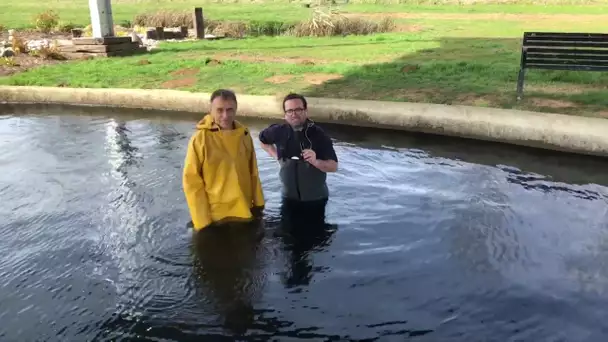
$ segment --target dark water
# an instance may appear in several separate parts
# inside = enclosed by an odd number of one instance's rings
[[[326,341],[376,340],[381,341],[605,341],[608,336],[608,264],[607,163],[601,160],[508,147],[500,145],[399,133],[331,129],[341,163],[340,172],[328,177],[332,195],[327,208],[327,224],[294,241],[281,223],[277,165],[258,149],[258,158],[267,204],[263,226],[233,227],[194,239],[186,227],[188,216],[181,188],[181,165],[194,122],[122,117],[111,118],[107,116],[0,116],[0,341],[215,341],[219,340]],[[267,123],[247,122],[255,133]]]

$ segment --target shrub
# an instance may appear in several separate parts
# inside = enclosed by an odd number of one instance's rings
[[[248,28],[247,23],[240,21],[219,21],[209,20],[206,24],[206,33],[216,35],[221,35],[232,38],[241,38],[248,34]]]
[[[1,24],[0,25],[0,33],[1,33],[5,30],[5,26]]]
[[[129,28],[133,27],[133,25],[131,21],[127,20],[120,20],[117,25],[125,28]]]
[[[46,60],[66,60],[67,58],[63,55],[60,53],[59,49],[55,46],[44,46],[39,49],[35,50],[30,53],[31,56],[39,57]]]
[[[280,21],[221,21],[205,19],[205,26],[206,33],[217,35],[223,35],[227,37],[240,38],[248,35],[253,36],[272,36],[284,34],[294,26]],[[185,26],[191,29],[194,27],[193,22],[192,13],[188,11],[182,12],[164,11],[160,11],[155,13],[145,13],[139,14],[133,19],[133,27],[178,27]]]
[[[34,17],[34,25],[36,28],[38,30],[45,33],[49,33],[51,30],[57,26],[59,19],[59,15],[52,10],[47,10],[47,11],[40,13]]]
[[[314,36],[318,37],[323,36],[368,35],[368,34],[388,32],[394,30],[395,24],[391,18],[385,18],[379,22],[372,21],[362,18],[348,18],[332,11],[323,11],[319,9],[315,9],[311,18],[305,21],[298,23],[289,33],[297,37],[308,36]]]
[[[19,66],[18,62],[12,57],[0,57],[0,66]]]
[[[253,21],[249,22],[239,21],[220,21],[208,20],[206,23],[206,33],[216,35],[223,35],[232,38],[241,38],[245,36],[274,36],[281,35],[292,29],[294,25],[278,21]]]
[[[16,34],[13,34],[11,42],[10,41],[13,50],[15,54],[26,53],[28,52],[27,44],[26,40]]]
[[[285,33],[294,27],[294,25],[289,24],[279,21],[250,21],[247,26],[247,34],[253,36],[274,36],[281,35]]]
[[[77,26],[72,23],[66,22],[61,22],[61,21],[57,24],[56,29],[58,32],[69,33]]]
[[[193,22],[192,13],[188,11],[177,12],[167,11],[159,11],[155,13],[144,13],[136,15],[133,21],[134,25],[150,27],[177,27],[186,26],[189,28],[194,28]]]
[[[379,22],[358,18],[348,18],[331,9],[327,10],[315,8],[310,19],[296,24],[292,24],[279,21],[229,21],[205,20],[205,29],[207,34],[220,35],[232,38],[241,38],[245,36],[274,36],[286,34],[297,36],[328,36],[351,35],[365,35],[392,31],[395,27],[394,21],[390,18],[385,18]],[[133,21],[134,27],[175,27],[186,26],[193,29],[192,13],[188,11],[184,12],[160,11],[152,14],[143,13],[136,16]]]
[[[92,24],[91,26],[90,24],[83,28],[82,33],[82,37],[92,37]]]

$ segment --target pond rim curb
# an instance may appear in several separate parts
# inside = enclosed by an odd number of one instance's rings
[[[307,97],[310,118],[319,122],[365,127],[374,127],[442,135],[512,144],[558,151],[608,157],[608,119],[495,108],[419,103],[359,100]],[[138,109],[147,109],[201,113],[208,111],[210,94],[175,90],[151,89],[76,88],[27,86],[0,86],[0,103],[25,104],[50,104]],[[282,97],[237,94],[239,116],[272,119],[282,119]]]

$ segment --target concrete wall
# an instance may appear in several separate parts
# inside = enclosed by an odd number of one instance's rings
[[[608,156],[608,120],[597,118],[477,107],[395,102],[366,101],[317,98],[309,98],[309,114],[315,121],[336,123],[348,125],[378,127],[470,138],[593,155]],[[129,108],[144,108],[196,112],[208,112],[210,94],[167,90],[58,88],[46,87],[7,87],[0,87],[0,102],[87,105]],[[282,118],[281,99],[271,96],[238,95],[239,107],[239,115],[264,118]]]

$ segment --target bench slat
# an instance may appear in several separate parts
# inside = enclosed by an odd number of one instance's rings
[[[608,65],[608,55],[581,55],[559,54],[547,54],[531,53],[527,53],[525,58],[528,60],[534,59],[551,60],[565,60],[580,61],[581,63],[585,61],[595,61],[600,62],[602,61]]]
[[[544,48],[528,47],[525,52],[528,54],[542,53],[551,54],[555,53],[556,54],[584,56],[592,55],[593,56],[601,56],[608,55],[608,50],[592,49],[578,49],[556,48]]]
[[[571,33],[549,32],[524,32],[524,39],[533,37],[538,39],[565,38],[574,38],[595,39],[599,40],[604,39],[608,39],[608,34],[602,33]]]
[[[608,60],[599,61],[579,60],[562,60],[556,59],[534,58],[527,58],[526,64],[536,64],[541,63],[545,64],[566,65],[576,65],[597,66],[608,66]]]
[[[571,37],[564,37],[546,38],[532,37],[528,37],[523,40],[524,45],[541,44],[548,42],[561,42],[565,43],[580,42],[597,43],[601,43],[608,42],[608,38],[603,38],[599,39],[593,38]]]
[[[540,41],[538,42],[547,41],[560,41],[567,42],[578,41],[601,42],[608,41],[608,37],[601,37],[571,36],[567,37],[561,36],[550,36],[544,37],[534,36],[524,37],[524,43],[527,43],[531,41]]]
[[[526,64],[526,68],[542,69],[553,70],[579,71],[608,71],[608,66],[592,66],[570,65],[566,65],[544,64]]]
[[[574,41],[570,42],[556,41],[530,41],[523,45],[525,46],[531,46],[540,47],[544,46],[549,47],[580,47],[603,48],[608,48],[608,40],[600,42],[590,42]]]

